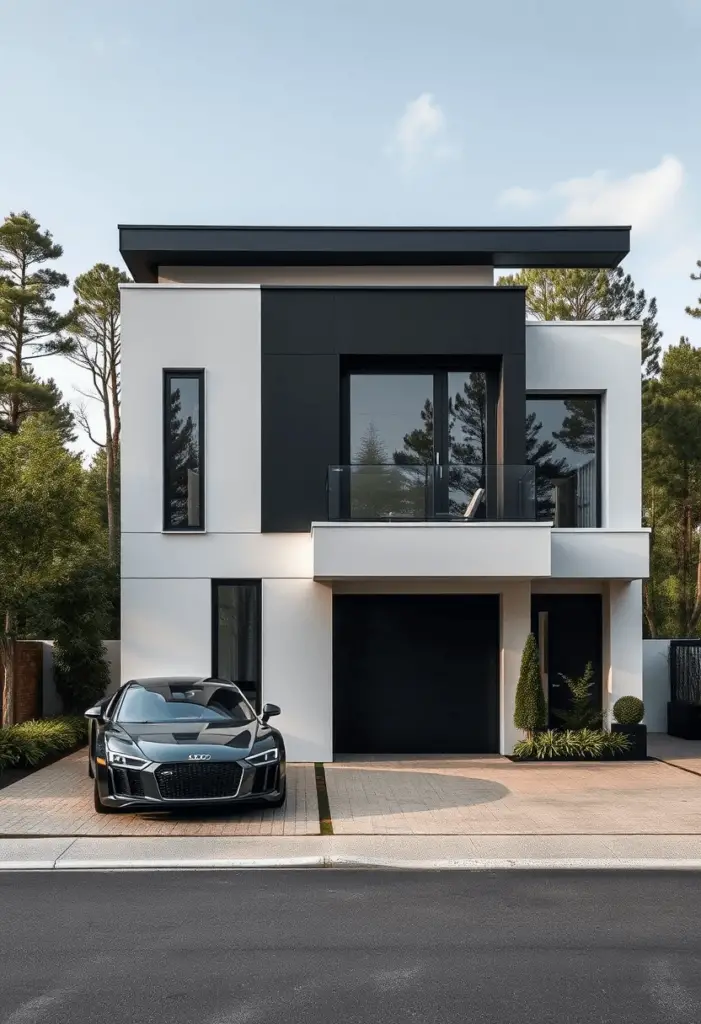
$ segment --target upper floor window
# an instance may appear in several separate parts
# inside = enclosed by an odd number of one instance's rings
[[[527,403],[526,440],[527,462],[536,467],[536,489],[537,515],[539,519],[552,521],[556,527],[600,527],[600,402],[598,396],[564,395],[528,397]]]
[[[167,369],[164,373],[164,530],[204,530],[204,369]]]

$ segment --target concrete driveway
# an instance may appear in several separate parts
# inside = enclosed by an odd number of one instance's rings
[[[327,790],[335,834],[426,835],[568,835],[701,834],[701,776],[660,761],[605,763],[514,763],[503,757],[485,757],[388,759],[376,760],[358,758],[326,765]]]
[[[576,764],[516,764],[503,757],[486,757],[353,759],[324,765],[333,830],[336,835],[503,835],[701,835],[701,776],[695,772],[697,750],[666,738],[663,754],[676,758],[674,765],[660,761]],[[243,809],[234,813],[163,813],[96,815],[92,806],[92,782],[88,779],[85,752],[78,752],[0,791],[0,836],[287,836],[320,835],[319,811],[313,765],[289,765],[287,804],[280,810]]]

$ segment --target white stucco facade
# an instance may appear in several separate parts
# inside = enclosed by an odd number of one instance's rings
[[[526,388],[530,394],[568,393],[601,395],[601,528],[559,530],[542,523],[511,523],[350,525],[317,523],[305,534],[261,533],[261,292],[255,283],[199,283],[188,268],[163,268],[158,285],[128,285],[122,291],[122,402],[121,497],[122,561],[122,679],[171,673],[208,675],[212,664],[212,580],[260,580],[262,600],[262,698],[284,708],[280,721],[291,761],[316,761],[333,759],[332,654],[332,601],[334,592],[461,593],[500,594],[500,750],[509,753],[517,737],[511,719],[522,650],[531,626],[531,598],[534,593],[595,593],[602,594],[604,687],[607,704],[623,694],[642,695],[642,580],[648,573],[648,535],[641,527],[640,411],[640,326],[626,323],[529,323],[526,332]],[[204,369],[206,405],[205,464],[206,530],[200,534],[163,532],[163,370],[188,367]]]

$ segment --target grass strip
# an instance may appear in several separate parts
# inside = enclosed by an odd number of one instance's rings
[[[334,833],[330,809],[324,766],[322,762],[316,762],[314,766],[319,818],[320,830],[321,835],[333,835]]]

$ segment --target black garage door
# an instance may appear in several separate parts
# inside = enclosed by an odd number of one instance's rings
[[[499,596],[433,595],[338,595],[334,597],[333,663],[334,667],[334,752],[341,753],[484,753],[498,751],[498,684]]]

